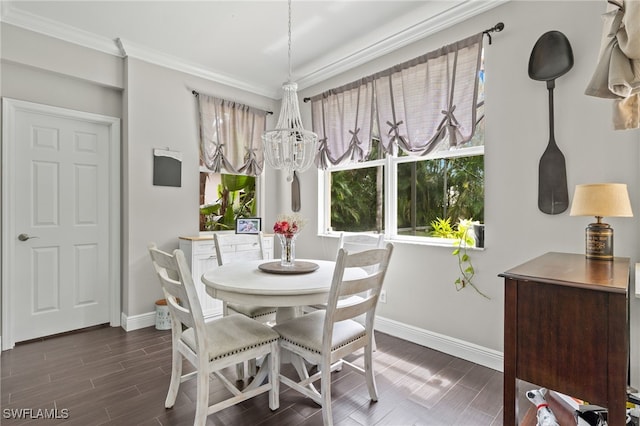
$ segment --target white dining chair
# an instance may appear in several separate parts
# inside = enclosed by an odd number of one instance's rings
[[[394,246],[389,242],[384,248],[369,250],[350,254],[344,249],[339,249],[326,310],[319,310],[286,321],[273,327],[280,335],[280,348],[293,352],[319,367],[319,371],[310,377],[305,369],[299,382],[281,374],[281,383],[305,395],[322,406],[323,424],[333,425],[331,402],[331,373],[337,369],[344,363],[365,375],[369,396],[375,402],[378,398],[373,368],[372,347],[376,307]],[[347,362],[342,358],[364,347],[364,369]],[[349,268],[361,268],[369,271],[365,277],[345,280],[344,273]],[[364,292],[366,296],[346,305],[338,303],[342,298]],[[312,383],[321,379],[321,390],[319,394]],[[365,315],[366,319],[364,326],[354,319],[361,315]]]
[[[171,254],[159,250],[153,242],[148,247],[155,270],[158,276],[170,310],[172,335],[172,370],[169,388],[165,403],[165,408],[171,408],[175,403],[181,382],[195,378],[197,382],[196,405],[194,425],[204,425],[209,415],[263,393],[269,392],[269,409],[276,410],[279,406],[279,369],[280,361],[278,341],[279,336],[273,329],[259,322],[239,314],[218,318],[205,322],[190,270],[182,250],[176,250]],[[266,357],[260,372],[269,377],[268,383],[257,379],[242,390],[237,387],[220,371],[241,362],[261,356]],[[210,375],[215,375],[231,393],[231,397],[209,406],[209,385]],[[182,375],[183,358],[195,367],[196,371]]]
[[[384,248],[384,234],[356,233],[346,233],[342,232],[339,238],[338,249],[343,248],[350,253],[354,253],[376,248]],[[338,305],[346,305],[358,300],[366,296],[366,294],[356,294],[340,300]],[[306,311],[310,311],[320,309],[326,309],[326,304],[316,304],[318,305],[313,305]],[[360,317],[355,319],[364,325],[364,317]],[[375,352],[376,348],[375,339],[374,337],[373,349]]]
[[[217,262],[219,266],[233,262],[252,260],[260,260],[265,258],[263,244],[263,232],[256,234],[214,233],[214,238]],[[223,316],[238,313],[266,324],[274,322],[275,320],[277,308],[261,306],[236,304],[223,301]],[[248,376],[254,376],[256,372],[256,365],[255,360],[248,361]],[[238,379],[244,379],[244,365],[240,363],[237,367]]]

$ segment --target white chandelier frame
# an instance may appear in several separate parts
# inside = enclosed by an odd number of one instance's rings
[[[283,95],[280,113],[275,129],[266,131],[262,136],[265,161],[273,168],[286,171],[287,175],[287,181],[292,181],[294,172],[302,172],[306,170],[313,164],[317,150],[318,137],[316,133],[304,129],[302,124],[297,93],[297,83],[291,81],[291,0],[288,0],[288,7],[289,16],[288,25],[288,54],[289,76],[288,82],[283,84]]]

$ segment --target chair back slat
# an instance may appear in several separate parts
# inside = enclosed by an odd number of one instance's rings
[[[343,304],[337,307],[336,308],[333,314],[333,322],[337,322],[355,318],[361,315],[366,314],[374,309],[378,298],[379,297],[371,295],[361,299],[357,303],[347,304]]]
[[[343,233],[340,234],[339,245],[339,249],[342,248],[351,253],[355,253],[369,250],[377,248],[384,248],[384,234],[358,233]],[[368,272],[374,272],[376,268],[372,266],[363,268]]]
[[[384,248],[384,234],[353,233],[342,233],[341,232],[338,247],[343,248],[352,253],[377,248]]]
[[[384,260],[386,256],[386,247],[381,249],[371,249],[359,252],[351,252],[345,249],[341,249],[349,254],[345,259],[345,268],[362,268],[379,266]]]
[[[214,233],[214,237],[217,260],[219,266],[232,262],[243,260],[260,260],[264,259],[263,236],[263,232],[256,234],[244,234],[222,233]]]
[[[192,310],[188,295],[184,289],[184,285],[165,276],[161,276],[160,278],[168,305],[171,314],[188,327],[194,327],[195,325],[192,314]]]
[[[339,297],[342,298],[348,297],[357,294],[370,291],[375,287],[375,282],[377,273],[373,274],[363,278],[350,280],[343,280],[342,284],[339,289]]]

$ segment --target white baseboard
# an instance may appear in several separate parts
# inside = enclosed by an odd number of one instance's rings
[[[126,331],[131,331],[152,326],[156,326],[156,315],[155,311],[150,312],[138,315],[128,317],[123,312],[121,315],[121,327]],[[210,318],[217,317],[221,317],[221,312],[205,312],[204,314],[205,321]]]
[[[378,316],[375,323],[376,330],[441,352],[499,371],[503,372],[503,353],[465,341],[430,331]],[[123,312],[121,324],[125,331],[131,331],[156,325],[155,311],[143,314],[127,317]]]
[[[146,313],[138,315],[128,317],[123,312],[121,315],[121,327],[126,331],[131,331],[156,325],[156,316],[155,311],[152,312]]]
[[[465,341],[405,324],[382,317],[377,316],[375,322],[375,329],[381,332],[427,347],[452,355],[501,372],[503,371],[503,353]]]

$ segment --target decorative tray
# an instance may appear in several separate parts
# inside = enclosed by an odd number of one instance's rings
[[[303,274],[312,272],[318,269],[320,267],[316,263],[305,261],[295,261],[294,265],[288,267],[282,266],[280,260],[276,261],[260,264],[258,267],[261,271],[274,274]]]

